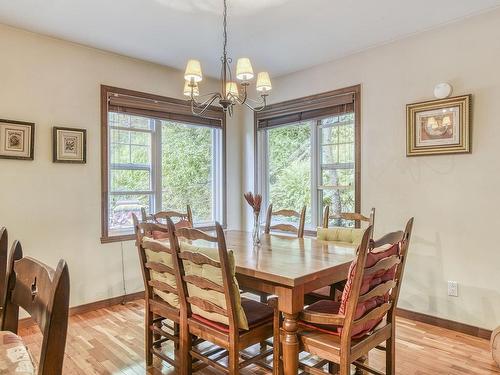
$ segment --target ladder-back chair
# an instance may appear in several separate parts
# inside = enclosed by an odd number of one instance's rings
[[[349,375],[351,363],[361,370],[378,375],[383,373],[368,366],[363,360],[370,350],[377,348],[386,350],[386,374],[391,375],[395,374],[395,311],[399,296],[413,223],[413,218],[408,221],[405,230],[388,234],[377,241],[371,241],[369,231],[367,230],[358,249],[358,256],[351,266],[347,283],[343,293],[342,302],[327,300],[317,302],[307,307],[300,315],[299,339],[302,350],[318,356],[330,365],[330,370],[335,367],[340,367],[339,375]],[[322,361],[316,367],[300,363],[299,367],[308,373],[315,374],[323,373],[317,367],[321,367]],[[380,346],[385,342],[385,347]]]
[[[279,318],[277,307],[277,299],[271,299],[267,304],[241,298],[238,283],[235,276],[235,264],[233,251],[227,250],[223,228],[216,222],[216,236],[214,237],[195,229],[187,228],[176,229],[172,221],[167,218],[171,247],[176,253],[175,267],[178,272],[178,282],[182,284],[179,289],[181,298],[181,361],[184,365],[180,372],[184,375],[192,372],[191,364],[193,359],[197,359],[208,365],[228,374],[235,375],[239,374],[241,368],[254,364],[277,370],[278,331],[272,331]],[[210,358],[191,346],[192,336],[198,337],[225,349],[223,353]],[[239,352],[243,349],[266,340],[274,336],[274,350],[262,351],[254,358]],[[271,367],[260,360],[274,353],[275,364]],[[224,366],[217,361],[228,356],[228,367]]]
[[[179,341],[180,305],[172,254],[169,243],[152,238],[152,233],[163,234],[162,238],[168,238],[168,230],[166,226],[150,222],[139,222],[137,218],[133,213],[134,226],[136,237],[136,243],[139,255],[145,290],[145,350],[147,366],[151,366],[153,361],[153,354],[177,368],[178,364],[175,358],[175,352],[173,358],[166,355],[162,350],[162,344],[167,341],[172,341],[177,352]],[[173,325],[168,324],[165,320],[171,321]]]
[[[35,369],[38,368],[37,375],[61,375],[62,373],[68,322],[70,284],[68,268],[64,260],[60,260],[55,270],[33,258],[23,257],[21,244],[16,241],[12,246],[9,259],[8,280],[1,324],[0,341],[0,361],[3,370],[10,374],[21,373],[35,373]],[[31,317],[41,330],[43,337],[38,365],[33,362],[32,357],[22,338],[18,336],[19,308],[24,309]],[[15,356],[7,354],[15,352]]]
[[[284,209],[273,211],[273,204],[270,204],[268,208],[266,216],[266,220],[264,232],[268,234],[272,231],[287,232],[291,233],[296,234],[298,238],[303,238],[304,234],[305,219],[306,213],[306,205],[301,209],[300,213],[294,210],[290,209]],[[277,216],[280,217],[293,218],[297,218],[299,221],[297,226],[290,223],[284,223],[272,224],[272,218]]]

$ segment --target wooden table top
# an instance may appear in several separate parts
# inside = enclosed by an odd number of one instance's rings
[[[291,236],[272,234],[261,234],[261,246],[253,246],[252,233],[243,231],[230,230],[225,231],[227,248],[232,249],[234,253],[237,273],[254,278],[269,281],[277,284],[294,287],[325,276],[332,272],[341,272],[346,275],[350,264],[355,257],[356,246],[352,245],[321,241],[311,237],[300,239]]]

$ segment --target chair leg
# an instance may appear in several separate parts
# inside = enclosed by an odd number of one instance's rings
[[[339,375],[351,375],[351,365],[349,362],[343,361],[341,359],[341,362],[339,366]]]
[[[281,346],[280,341],[280,312],[276,309],[274,314],[273,325],[273,375],[280,375],[281,352],[280,347]]]
[[[239,375],[239,352],[237,348],[238,347],[234,348],[231,348],[229,352],[228,367],[229,375]]]
[[[329,374],[337,374],[339,370],[339,365],[333,362],[329,362],[328,365],[328,370]]]
[[[394,328],[391,335],[391,336],[386,342],[386,375],[395,375],[395,335]]]
[[[153,343],[153,334],[150,328],[151,325],[153,320],[153,313],[149,311],[148,307],[146,307],[147,311],[144,322],[145,322],[145,352],[146,364],[148,367],[152,365],[153,361],[153,355],[152,351]]]
[[[183,325],[180,328],[180,340],[179,357],[177,361],[180,368],[181,375],[192,375],[192,358],[190,353],[192,349],[193,337],[188,331],[188,327]]]

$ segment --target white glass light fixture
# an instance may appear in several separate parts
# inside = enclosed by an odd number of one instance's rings
[[[200,60],[190,59],[187,64],[184,76],[185,80],[184,95],[189,97],[192,113],[197,116],[204,117],[205,113],[210,106],[217,104],[227,113],[231,116],[235,105],[244,105],[256,112],[263,110],[266,106],[266,100],[272,88],[270,77],[268,72],[259,72],[257,76],[256,89],[260,96],[260,100],[254,100],[248,97],[247,89],[250,85],[250,81],[255,77],[250,59],[246,57],[237,59],[235,80],[233,80],[231,69],[232,58],[227,56],[227,0],[223,0],[223,48],[221,76],[221,92],[210,93],[205,95],[200,95],[199,85],[203,78]],[[198,95],[203,99],[197,100]]]

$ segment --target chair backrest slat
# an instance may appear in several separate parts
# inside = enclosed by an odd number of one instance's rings
[[[188,303],[197,307],[209,313],[214,313],[222,315],[226,317],[229,317],[227,309],[222,308],[219,306],[207,300],[197,297],[187,297],[187,301]]]
[[[147,214],[144,207],[141,208],[142,220],[144,222],[150,222],[162,223],[162,219],[166,224],[166,219],[169,218],[176,224],[176,227],[185,223],[188,227],[193,227],[193,220],[192,211],[190,205],[187,205],[185,213],[174,210],[159,211],[158,213]],[[174,219],[179,219],[175,221]]]
[[[180,259],[189,261],[196,264],[197,265],[210,265],[217,268],[222,268],[222,267],[221,263],[214,260],[205,255],[198,253],[186,251],[182,251],[178,256]]]
[[[176,228],[177,236],[177,237],[181,237],[191,241],[200,240],[202,240],[210,242],[214,242],[214,243],[218,241],[217,237],[215,237],[211,236],[204,232],[200,230],[192,228]]]
[[[391,308],[392,307],[392,303],[391,302],[387,302],[383,304],[365,314],[360,318],[356,320],[353,320],[353,325],[362,325],[367,323],[371,321],[378,321],[382,319]]]
[[[174,288],[166,283],[156,280],[150,280],[148,283],[149,286],[153,287],[153,288],[162,292],[169,293],[176,295],[178,295],[178,289]]]
[[[170,267],[162,263],[156,262],[152,262],[150,261],[145,263],[145,267],[151,270],[162,273],[169,273],[175,276],[175,271]]]
[[[328,229],[330,220],[334,219],[358,222],[366,222],[370,226],[374,227],[375,217],[375,208],[372,208],[368,217],[359,213],[344,212],[340,213],[330,213],[330,208],[327,204],[324,209],[323,216],[323,227]]]
[[[362,303],[376,297],[380,297],[384,296],[394,288],[397,284],[394,280],[390,280],[370,290],[366,293],[360,296],[358,300],[358,303]]]
[[[373,266],[369,268],[365,268],[364,275],[367,276],[384,271],[388,271],[395,266],[401,263],[401,259],[400,259],[399,255],[392,255],[392,256],[385,258],[384,258],[379,261]]]
[[[197,287],[204,290],[212,290],[216,291],[220,293],[224,293],[224,288],[221,286],[205,278],[194,275],[187,275],[183,277],[184,281]]]
[[[305,220],[306,210],[306,206],[303,206],[300,213],[294,210],[288,209],[281,209],[273,212],[273,206],[274,205],[270,204],[267,211],[266,216],[266,220],[264,232],[268,235],[272,230],[291,233],[296,234],[298,238],[303,238],[304,234]],[[297,226],[290,223],[286,223],[272,224],[272,218],[277,216],[279,217],[292,218],[298,218],[299,222]]]

